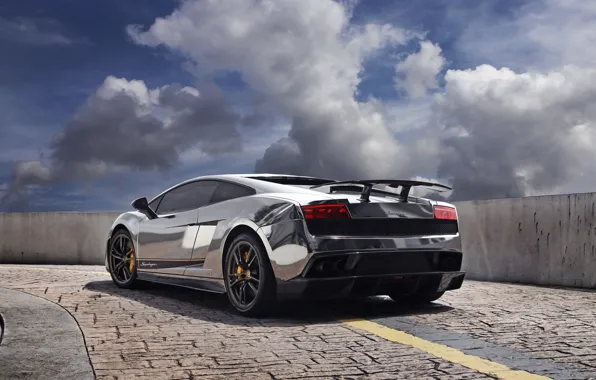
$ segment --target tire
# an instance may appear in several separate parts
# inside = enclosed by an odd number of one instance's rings
[[[405,296],[397,294],[389,294],[390,298],[396,302],[400,303],[419,304],[426,304],[431,303],[437,300],[443,296],[445,292],[436,292],[422,293]]]
[[[121,229],[114,233],[110,240],[109,249],[107,253],[108,257],[108,268],[113,282],[120,288],[133,288],[137,282],[137,267],[136,254],[133,241],[128,231]]]
[[[251,234],[242,233],[234,239],[225,253],[223,265],[223,269],[226,292],[230,304],[238,314],[251,317],[262,316],[273,310],[276,303],[276,281],[267,253],[260,240]]]

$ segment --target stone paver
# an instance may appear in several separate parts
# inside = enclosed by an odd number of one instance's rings
[[[225,298],[196,291],[160,285],[148,285],[136,290],[118,289],[105,274],[75,272],[81,270],[104,271],[103,267],[60,267],[76,271],[22,269],[0,265],[0,286],[19,290],[46,298],[63,306],[76,318],[83,332],[97,379],[291,379],[296,378],[363,379],[485,379],[489,377],[410,347],[386,341],[374,335],[356,330],[338,322],[338,317],[349,317],[350,312],[327,305],[290,306],[276,318],[264,319],[249,319],[238,316],[229,311]]]

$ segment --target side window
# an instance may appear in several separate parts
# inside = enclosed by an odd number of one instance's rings
[[[156,212],[159,214],[167,214],[181,212],[191,210],[208,204],[210,200],[217,183],[213,181],[199,181],[186,184],[176,188],[165,194]]]
[[[256,193],[255,190],[247,187],[227,182],[219,182],[214,192],[210,203],[215,203],[220,202],[231,199],[252,195]]]
[[[163,195],[155,199],[149,203],[149,207],[154,211],[156,211],[162,198],[163,198]]]

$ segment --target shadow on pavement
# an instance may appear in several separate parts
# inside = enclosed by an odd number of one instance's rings
[[[144,304],[150,307],[191,318],[223,323],[247,325],[256,324],[268,326],[273,326],[312,323],[331,323],[352,318],[361,318],[404,317],[409,315],[432,314],[450,311],[452,307],[437,303],[419,306],[415,305],[400,305],[387,298],[381,297],[374,297],[363,299],[311,300],[284,302],[279,304],[276,311],[268,318],[248,318],[236,314],[229,304],[226,296],[170,285],[140,281],[138,286],[134,289],[120,289],[109,280],[91,282],[85,285],[84,289],[117,297],[121,297]]]

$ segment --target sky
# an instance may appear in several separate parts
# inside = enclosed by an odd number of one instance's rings
[[[342,180],[372,178],[425,178],[448,184],[454,189],[444,196],[453,201],[592,191],[596,188],[596,166],[591,159],[596,143],[596,49],[596,4],[582,0],[156,0],[23,1],[0,4],[0,211],[116,211],[128,209],[133,198],[150,197],[183,180],[209,174],[266,172],[320,176]]]

